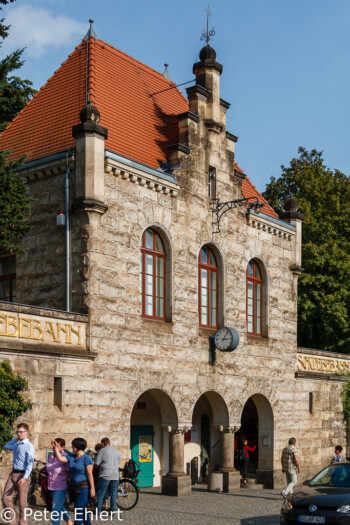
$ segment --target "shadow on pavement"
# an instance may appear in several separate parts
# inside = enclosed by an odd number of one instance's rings
[[[281,508],[283,501],[280,495],[280,494],[259,495],[258,495],[256,491],[253,493],[247,494],[237,493],[233,493],[225,494],[226,497],[241,498],[253,498],[257,500],[259,499],[266,500],[276,501],[277,500],[281,500]]]
[[[271,515],[259,516],[251,518],[247,518],[241,519],[240,524],[243,525],[280,525],[280,521],[279,516],[275,514],[276,515]]]

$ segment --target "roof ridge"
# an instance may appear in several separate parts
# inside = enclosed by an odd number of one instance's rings
[[[7,132],[13,125],[22,114],[28,111],[28,108],[39,98],[42,93],[58,72],[69,60],[77,51],[81,51],[81,47],[84,41],[81,41],[75,48],[54,72],[45,83],[41,86],[37,92],[30,101],[29,100],[23,109],[19,111],[19,112],[12,120],[0,135],[0,137],[6,136]]]
[[[90,36],[88,42],[86,38],[86,40],[88,45],[87,50],[88,48],[87,63],[87,92],[86,94],[89,101],[90,99],[92,103],[95,103],[95,47],[95,41],[96,39],[92,36]]]

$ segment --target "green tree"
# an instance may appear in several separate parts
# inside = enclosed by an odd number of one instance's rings
[[[4,24],[4,20],[6,19],[2,18],[4,19],[0,19],[0,38],[5,39],[8,35],[9,26],[7,26]],[[9,3],[15,1],[13,0],[0,0],[0,5],[6,5]],[[1,10],[2,10],[1,6],[0,9]]]
[[[299,279],[298,316],[298,345],[306,347],[346,353],[350,353],[350,188],[350,178],[337,170],[331,170],[324,165],[322,153],[315,150],[309,151],[299,147],[299,158],[293,158],[288,167],[281,166],[282,173],[279,178],[272,177],[266,188],[265,196],[278,213],[283,210],[283,204],[291,193],[298,199],[300,211],[304,214],[302,251],[302,264],[304,272]]]
[[[9,362],[3,360],[0,364],[0,452],[7,442],[12,439],[12,433],[13,425],[17,418],[32,407],[32,403],[23,397],[23,392],[27,390],[28,386],[27,382],[22,376],[14,373]]]
[[[37,91],[32,88],[32,82],[29,80],[23,80],[12,73],[21,68],[24,63],[22,56],[24,49],[20,49],[15,51],[0,61],[0,132],[4,130],[5,128],[34,95]],[[5,26],[4,19],[0,19],[0,37],[3,41],[7,37],[10,26]],[[5,5],[15,0],[0,0],[0,4]]]
[[[26,191],[26,187],[23,180],[13,172],[22,165],[24,158],[14,161],[9,159],[9,151],[0,151],[0,255],[12,255],[24,252],[20,245],[20,238],[26,233],[31,230],[31,226],[27,222],[30,212],[30,206],[33,199],[27,196]]]

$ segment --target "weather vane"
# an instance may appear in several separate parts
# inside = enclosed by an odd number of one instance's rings
[[[207,8],[205,11],[207,15],[207,28],[202,30],[202,34],[200,38],[201,41],[205,40],[208,45],[209,43],[209,41],[214,38],[215,32],[214,28],[213,27],[210,31],[209,28],[209,17],[212,16],[209,6],[209,4]]]

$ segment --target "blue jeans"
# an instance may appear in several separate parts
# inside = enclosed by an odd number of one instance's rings
[[[102,478],[98,478],[96,495],[97,497],[97,504],[98,512],[102,512],[101,511],[103,504],[104,497],[108,489],[110,497],[110,510],[115,511],[117,506],[118,486],[118,480],[107,480]]]
[[[69,515],[64,506],[64,502],[66,497],[67,491],[68,490],[52,490],[50,491],[52,498],[52,512],[56,512],[55,513],[59,512],[60,513],[60,517],[56,519],[52,519],[52,525],[59,525],[61,516],[63,517],[64,520],[67,521],[71,519]]]
[[[89,499],[89,486],[81,487],[80,494],[75,497],[74,506],[74,525],[80,525],[83,523],[86,525],[91,525],[90,516],[87,507]]]

